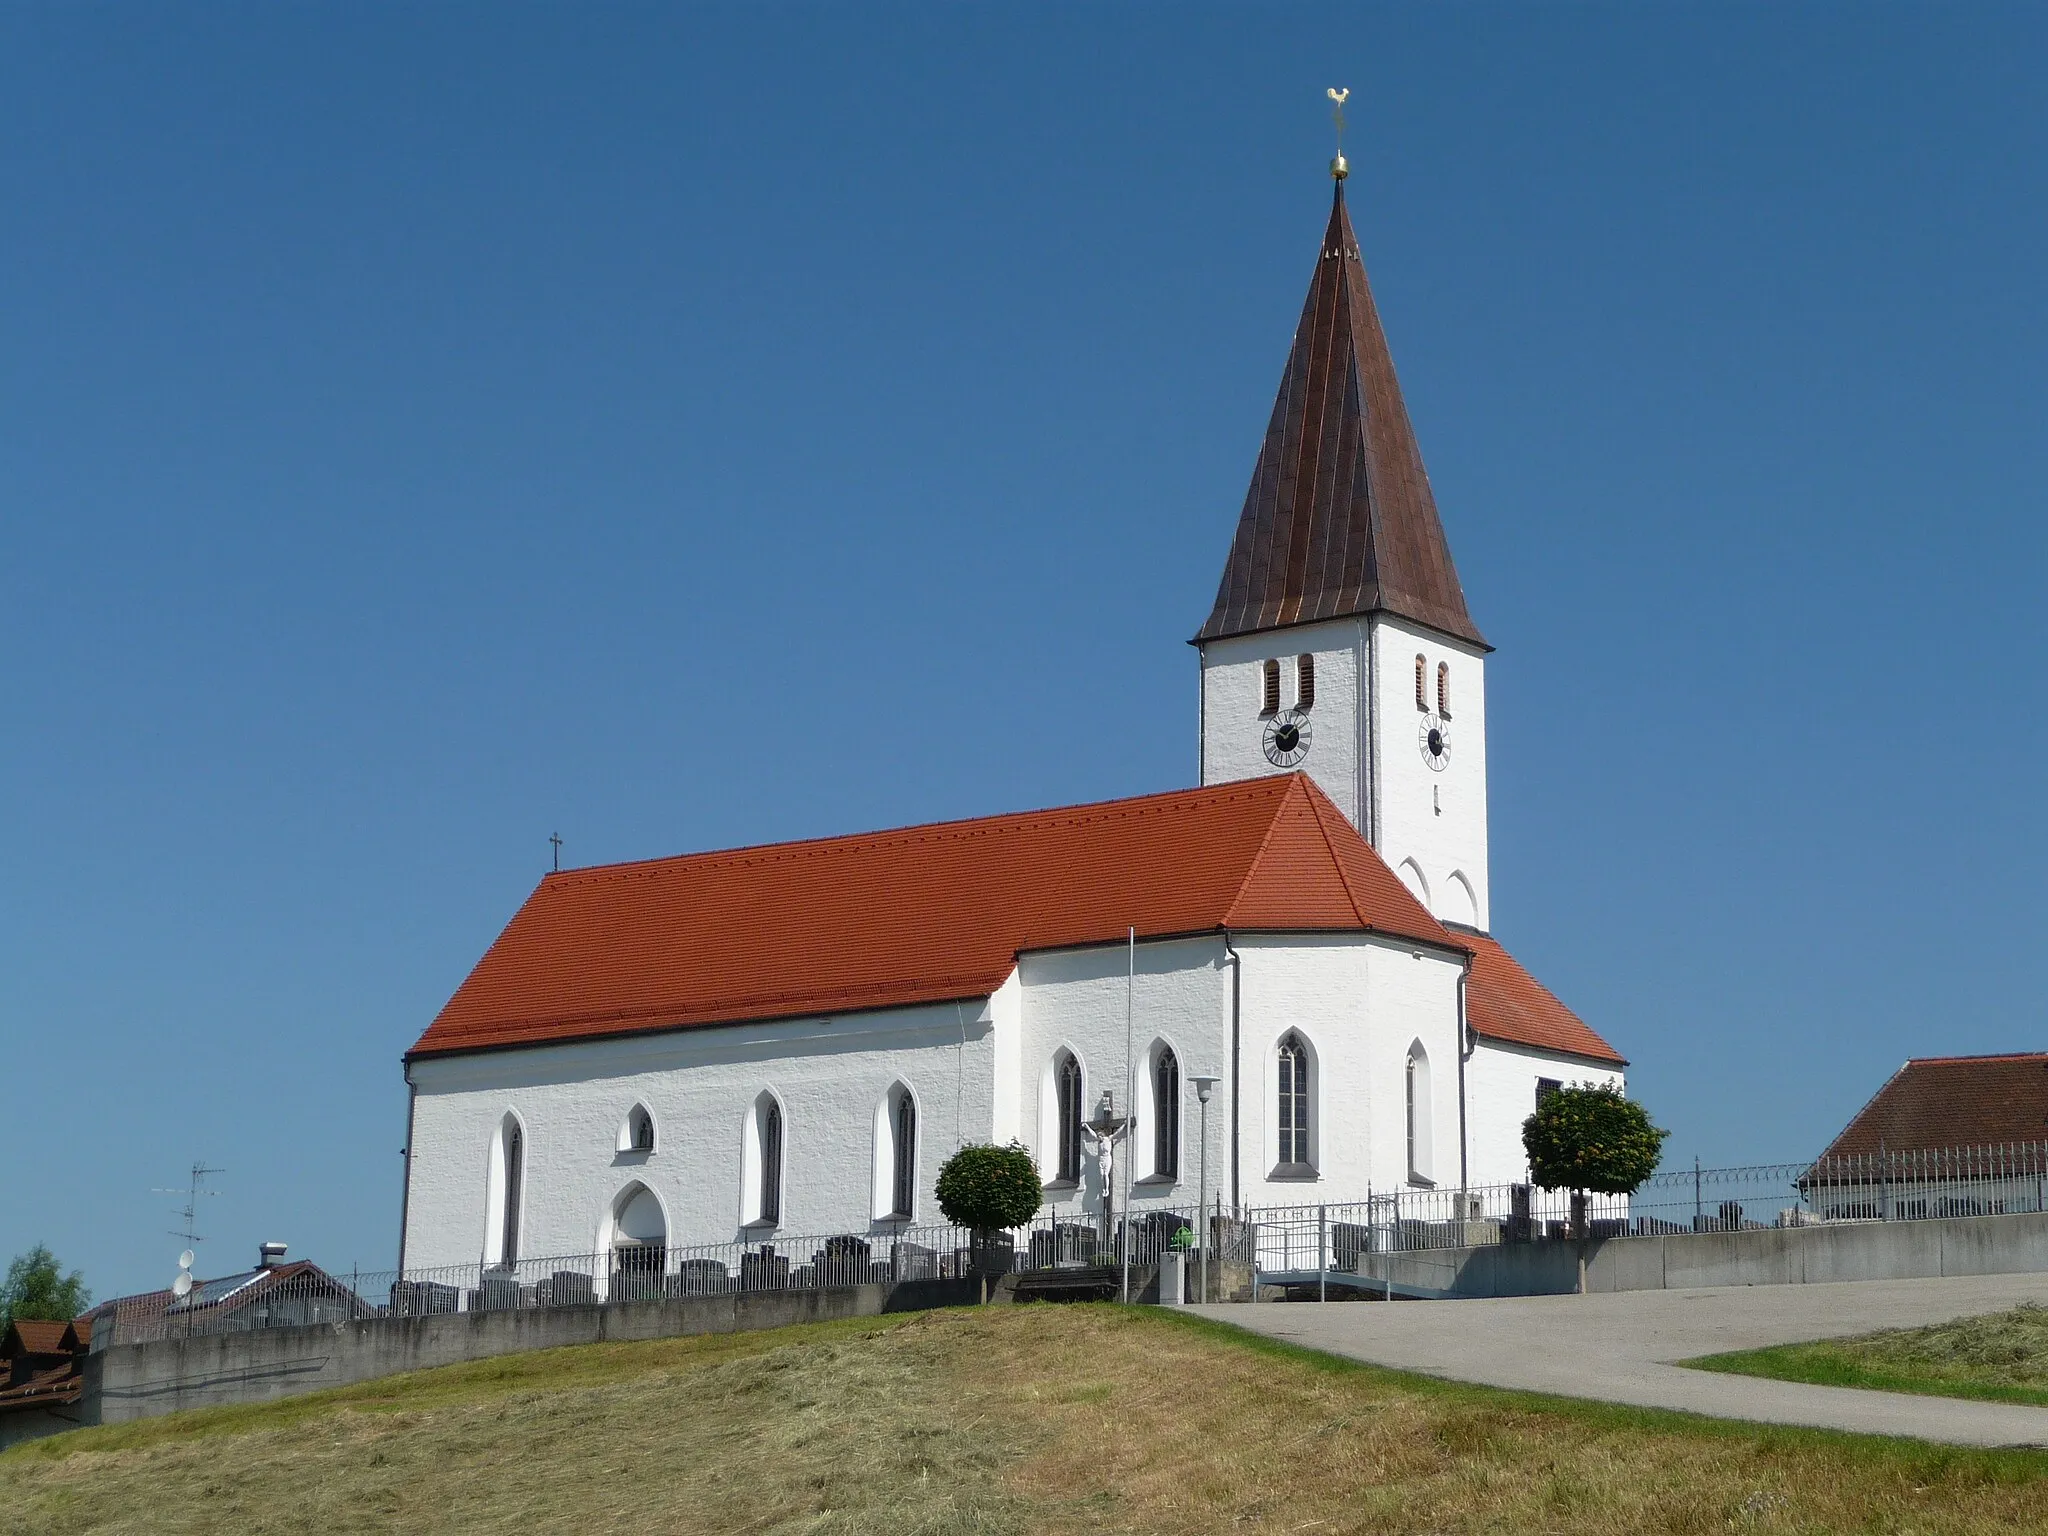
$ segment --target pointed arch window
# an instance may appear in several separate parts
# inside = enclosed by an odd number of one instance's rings
[[[1436,683],[1437,699],[1437,714],[1446,720],[1451,717],[1450,700],[1449,668],[1447,662],[1439,662],[1437,669]]]
[[[780,1220],[784,1130],[782,1113],[779,1103],[770,1098],[761,1111],[761,1181],[758,1219],[764,1224],[778,1224]]]
[[[1083,1107],[1082,1102],[1082,1076],[1078,1061],[1069,1053],[1062,1052],[1056,1064],[1055,1083],[1057,1106],[1057,1177],[1060,1182],[1078,1183],[1081,1175]]]
[[[1425,1185],[1433,1184],[1433,1132],[1430,1066],[1426,1052],[1419,1041],[1411,1045],[1406,1064],[1406,1131],[1410,1182]]]
[[[916,1156],[916,1110],[914,1101],[908,1090],[900,1090],[892,1119],[892,1144],[893,1162],[892,1215],[907,1219],[913,1214]]]
[[[1310,1065],[1306,1044],[1296,1035],[1290,1034],[1280,1043],[1278,1055],[1278,1161],[1283,1168],[1306,1168],[1310,1163]]]
[[[1417,654],[1414,660],[1414,674],[1415,706],[1419,712],[1428,713],[1427,682],[1427,663],[1425,655]]]
[[[1280,708],[1280,665],[1278,660],[1269,658],[1263,664],[1262,675],[1263,679],[1261,713],[1268,715],[1277,714]]]
[[[630,1113],[628,1126],[629,1150],[637,1152],[652,1153],[655,1148],[655,1129],[651,1114],[643,1105],[636,1105]]]
[[[1154,1143],[1153,1174],[1157,1177],[1177,1180],[1179,1169],[1181,1092],[1179,1066],[1171,1047],[1161,1046],[1154,1065]]]
[[[504,1157],[505,1181],[500,1263],[509,1268],[518,1263],[523,1176],[523,1130],[517,1121],[508,1117],[504,1130]]]
[[[1315,700],[1315,659],[1313,655],[1305,653],[1297,656],[1297,695],[1296,708],[1305,713],[1313,708]]]

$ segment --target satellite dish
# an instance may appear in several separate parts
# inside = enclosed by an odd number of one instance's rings
[[[190,1271],[195,1261],[194,1251],[188,1248],[181,1253],[178,1260],[179,1269]]]
[[[193,1290],[193,1279],[189,1272],[181,1270],[173,1284],[172,1288],[173,1296],[182,1301]]]

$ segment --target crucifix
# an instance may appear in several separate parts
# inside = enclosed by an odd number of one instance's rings
[[[1115,1146],[1131,1129],[1131,1117],[1117,1114],[1112,1090],[1105,1089],[1096,1116],[1081,1127],[1094,1141],[1102,1192],[1101,1219],[1101,1242],[1106,1247],[1114,1243],[1113,1203]]]
[[[560,852],[563,842],[558,833],[553,833],[549,839],[553,849],[553,867],[555,872],[559,872],[560,866]]]

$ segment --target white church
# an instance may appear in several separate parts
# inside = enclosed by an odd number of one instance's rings
[[[1625,1061],[1496,942],[1488,881],[1485,642],[1468,611],[1347,215],[1342,179],[1213,608],[1199,631],[1200,785],[1123,800],[553,873],[540,883],[404,1059],[411,1101],[401,1263],[407,1270],[836,1233],[878,1238],[942,1220],[932,1191],[939,1166],[962,1144],[1022,1142],[1038,1162],[1047,1214],[1094,1224],[1106,1195],[1083,1133],[1107,1089],[1134,1118],[1125,1147],[1132,1213],[1194,1210],[1198,1169],[1227,1208],[1364,1200],[1371,1193],[1502,1184],[1524,1176],[1519,1126],[1549,1084],[1621,1081]],[[1202,1115],[1195,1079],[1216,1079]]]

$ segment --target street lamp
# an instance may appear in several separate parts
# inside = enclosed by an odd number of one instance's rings
[[[1209,1265],[1209,1238],[1206,1198],[1207,1109],[1213,1088],[1222,1079],[1213,1075],[1194,1075],[1191,1079],[1195,1087],[1200,1107],[1200,1134],[1197,1235],[1200,1240],[1199,1301],[1204,1305],[1207,1301],[1207,1277]]]

